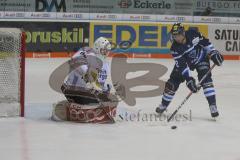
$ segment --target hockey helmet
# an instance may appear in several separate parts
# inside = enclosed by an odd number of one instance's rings
[[[103,37],[99,37],[99,38],[95,40],[93,50],[94,48],[94,51],[98,54],[100,54],[104,56],[107,56],[108,53],[111,49],[111,45],[107,38]]]
[[[174,23],[170,32],[172,35],[184,34],[185,30],[183,25],[180,23]]]

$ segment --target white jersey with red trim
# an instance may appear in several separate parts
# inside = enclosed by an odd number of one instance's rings
[[[87,73],[91,72],[95,72],[93,73],[96,74],[97,78],[96,80],[99,85],[100,83],[100,87],[103,89],[105,88],[105,84],[107,77],[109,74],[109,67],[107,62],[101,58],[99,58],[98,54],[95,53],[93,49],[88,47],[83,47],[85,48],[82,48],[73,55],[72,58],[71,63],[72,61],[74,65],[77,64],[77,67],[72,71],[69,74],[66,78],[64,82],[67,86],[68,85],[87,88],[87,83],[88,83],[84,77]]]

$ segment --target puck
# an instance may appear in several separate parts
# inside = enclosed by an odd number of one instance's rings
[[[171,126],[171,129],[176,129],[178,127],[174,125],[175,126]]]

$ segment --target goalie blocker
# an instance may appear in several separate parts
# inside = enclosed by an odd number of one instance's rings
[[[61,88],[67,100],[59,102],[53,107],[52,120],[59,121],[70,121],[84,123],[115,123],[114,119],[116,115],[116,109],[118,102],[118,100],[116,96],[112,94],[107,94],[94,90],[81,87],[72,86],[68,86],[64,84]]]

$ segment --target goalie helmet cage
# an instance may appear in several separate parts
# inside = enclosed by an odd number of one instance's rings
[[[23,117],[24,115],[24,106],[25,76],[25,34],[22,29],[16,28],[0,28],[0,117],[20,116]]]

